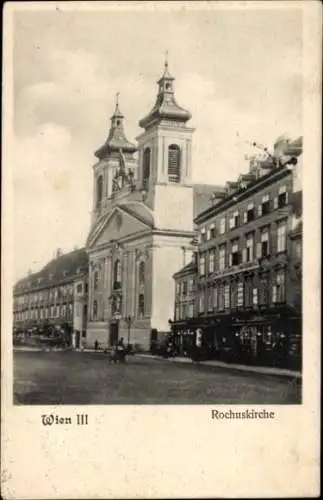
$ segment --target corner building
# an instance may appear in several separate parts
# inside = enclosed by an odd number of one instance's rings
[[[152,109],[139,123],[143,131],[137,138],[138,146],[127,141],[124,129],[124,116],[120,111],[118,101],[111,122],[111,127],[105,144],[95,153],[98,161],[93,168],[94,183],[92,223],[86,246],[89,257],[89,316],[86,341],[89,345],[97,340],[102,344],[112,345],[121,337],[148,350],[155,332],[169,331],[168,319],[173,317],[174,292],[172,275],[183,265],[183,256],[188,256],[192,251],[194,208],[194,187],[192,183],[191,148],[193,129],[186,126],[191,114],[176,103],[174,92],[174,80],[165,63],[165,70],[159,81],[156,102]]]
[[[249,362],[272,363],[300,367],[302,322],[300,300],[301,278],[299,270],[301,260],[300,245],[301,233],[297,231],[294,213],[294,200],[301,197],[301,192],[295,192],[295,166],[301,162],[302,142],[300,138],[293,142],[283,145],[276,143],[274,152],[279,156],[278,146],[284,146],[284,161],[278,165],[268,160],[251,165],[248,173],[240,176],[236,183],[227,183],[226,193],[215,193],[213,206],[200,213],[195,219],[199,236],[199,242],[195,262],[178,272],[174,276],[176,286],[174,331],[177,345],[184,345],[185,336],[195,338],[197,332],[202,332],[202,345],[207,356],[231,358]],[[183,307],[192,294],[191,290],[194,283],[195,307]]]

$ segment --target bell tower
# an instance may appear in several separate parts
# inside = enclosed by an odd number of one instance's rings
[[[119,93],[116,93],[116,101],[115,110],[111,118],[111,123],[108,137],[105,142],[95,153],[99,161],[93,166],[94,182],[93,203],[92,222],[94,223],[111,204],[116,196],[123,188],[127,184],[129,189],[129,182],[134,182],[137,176],[136,167],[136,160],[133,155],[137,150],[136,146],[127,140],[124,130],[124,116],[120,110],[119,105]]]
[[[153,209],[157,227],[164,229],[175,229],[192,230],[193,210],[193,198],[191,152],[192,136],[194,130],[186,125],[192,115],[186,110],[178,105],[175,98],[174,87],[175,78],[169,72],[167,58],[166,60],[163,74],[157,82],[158,88],[155,104],[149,113],[139,121],[139,126],[144,129],[144,133],[137,137],[139,154],[138,177],[138,183],[144,193],[145,203]]]

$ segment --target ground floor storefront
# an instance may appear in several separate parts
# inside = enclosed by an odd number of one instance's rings
[[[195,356],[201,359],[217,359],[229,362],[236,362],[267,366],[274,366],[301,370],[302,334],[302,319],[286,308],[277,310],[266,310],[255,313],[247,311],[241,312],[237,311],[226,314],[195,318],[183,322],[175,322],[172,327],[174,350],[179,355]]]

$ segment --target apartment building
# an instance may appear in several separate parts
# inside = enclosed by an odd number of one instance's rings
[[[87,319],[87,296],[88,256],[83,248],[64,254],[58,251],[56,258],[51,261],[40,271],[29,275],[15,284],[13,292],[13,322],[14,332],[34,332],[42,333],[50,329],[60,330],[64,332],[69,343],[75,346],[80,344],[82,332],[85,334]]]
[[[272,358],[273,352],[279,345],[279,356],[285,358],[291,353],[298,364],[300,360],[301,313],[295,302],[295,260],[292,255],[295,238],[291,238],[294,213],[292,200],[294,196],[293,167],[297,162],[302,148],[298,148],[292,157],[288,156],[287,160],[274,162],[271,158],[252,164],[248,174],[240,176],[237,182],[227,183],[225,193],[220,193],[216,196],[214,205],[198,215],[195,220],[199,240],[196,256],[196,285],[194,318],[187,318],[184,326],[179,316],[180,301],[176,305],[173,329],[176,335],[183,335],[186,331],[194,332],[198,338],[202,330],[202,345],[210,356],[223,352],[238,353],[243,357]],[[180,290],[181,272],[174,275],[176,289]]]

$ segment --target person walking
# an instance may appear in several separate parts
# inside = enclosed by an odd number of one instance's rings
[[[124,341],[123,337],[121,337],[117,345],[116,350],[117,358],[119,362],[124,362],[125,360],[125,348]]]

